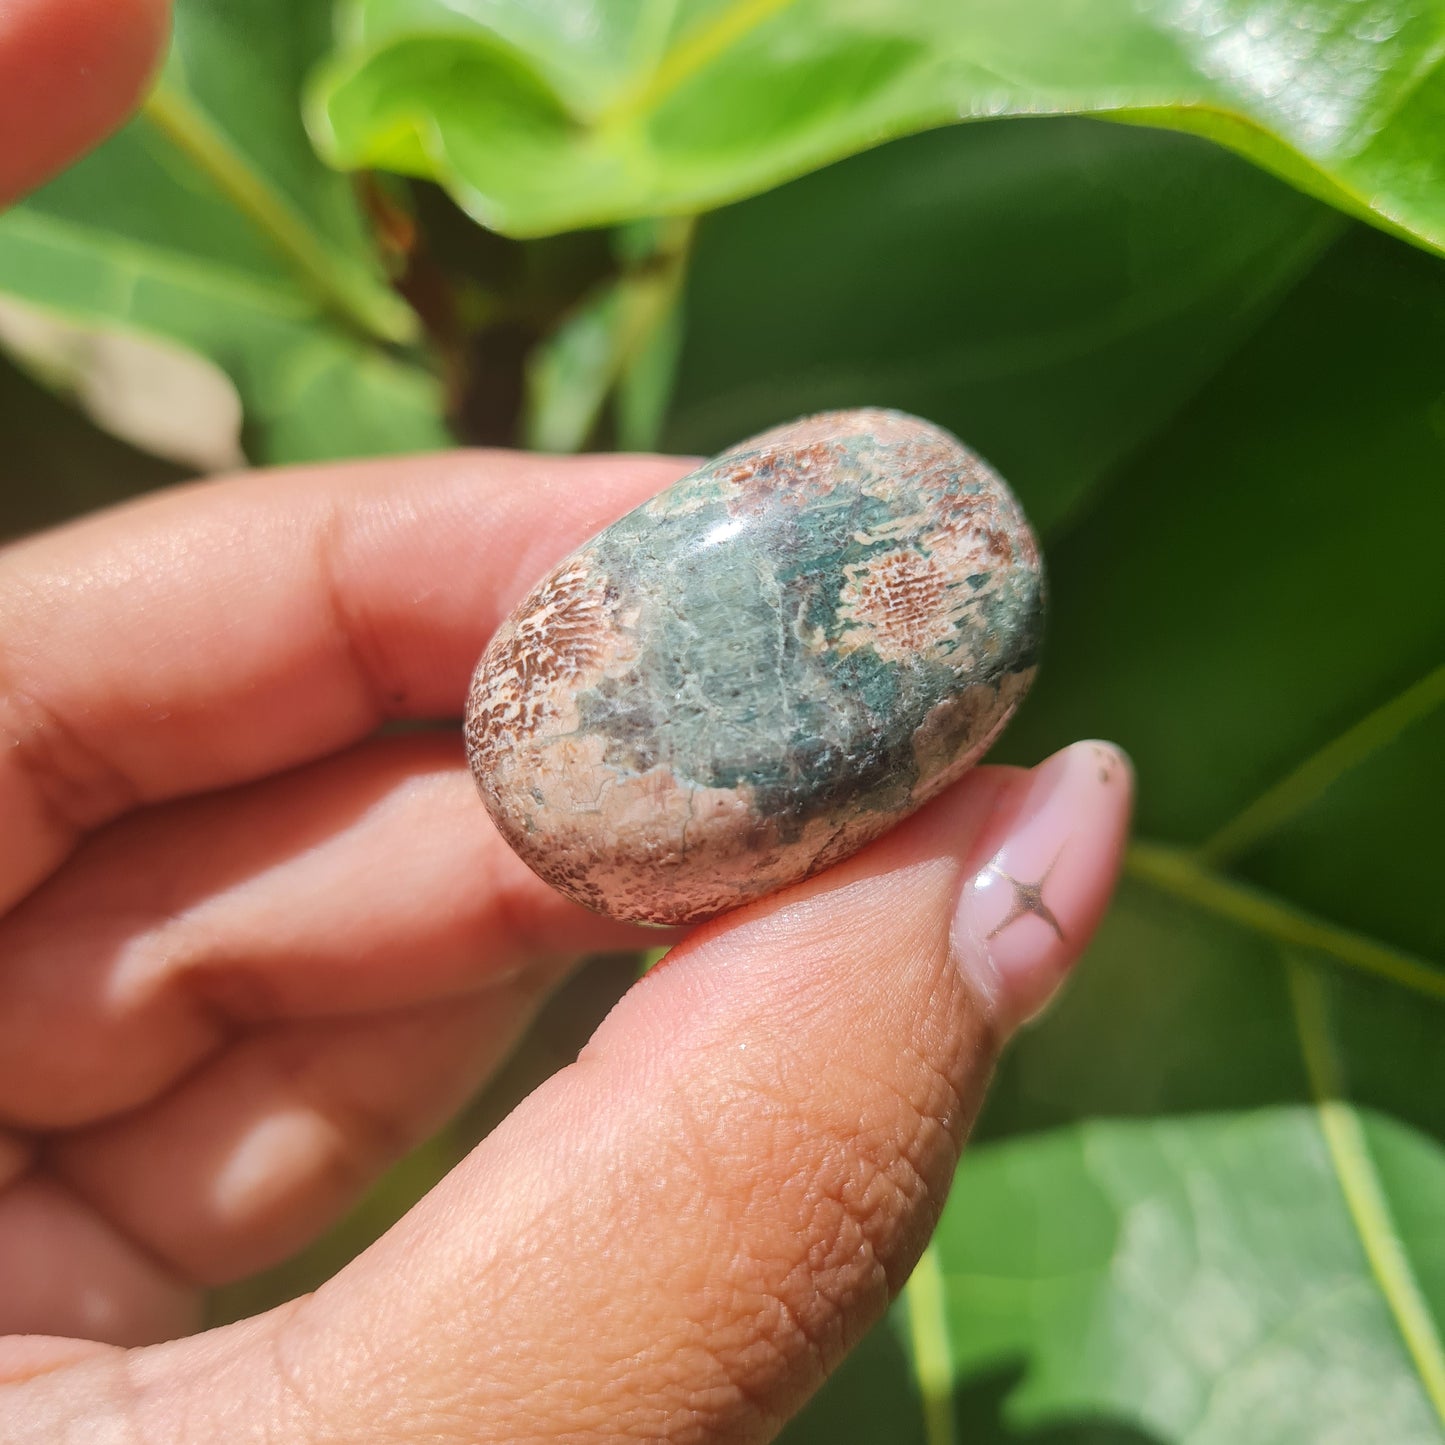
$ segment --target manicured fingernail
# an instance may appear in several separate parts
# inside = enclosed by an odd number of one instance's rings
[[[1133,773],[1125,754],[1109,743],[1086,741],[1063,749],[1003,792],[986,829],[982,854],[988,861],[970,877],[961,894],[955,922],[955,945],[962,965],[997,1006],[1005,1031],[1037,1013],[1053,996],[1100,920],[1123,855],[1132,803]]]

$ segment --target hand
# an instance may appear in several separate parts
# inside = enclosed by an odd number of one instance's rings
[[[554,560],[683,469],[661,458],[550,460],[491,452],[253,476],[174,491],[0,551],[0,1334],[0,1384],[0,1439],[334,1440],[767,1439],[879,1315],[925,1245],[1000,1043],[1054,991],[1102,913],[1124,840],[1130,788],[1127,764],[1104,744],[1080,743],[1032,772],[985,767],[866,852],[819,878],[696,931],[618,1006],[575,1064],[541,1087],[404,1221],[315,1295],[234,1326],[156,1346],[196,1327],[200,1288],[282,1260],[336,1217],[380,1170],[439,1124],[495,1065],[548,988],[583,953],[656,941],[583,912],[543,887],[499,842],[476,798],[454,732],[375,736],[383,720],[454,718],[487,633]],[[36,0],[0,18],[0,97],[41,30]],[[151,24],[154,4],[49,0],[48,11]],[[91,82],[121,108],[144,67]],[[12,182],[52,163],[44,148],[28,166],[9,155]]]

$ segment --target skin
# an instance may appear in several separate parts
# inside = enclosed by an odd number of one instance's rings
[[[0,201],[11,199],[38,185],[115,129],[139,100],[163,50],[169,10],[167,0],[0,0]]]
[[[202,1288],[280,1261],[342,1213],[377,1173],[443,1121],[499,1062],[546,992],[583,953],[658,940],[590,915],[544,887],[498,839],[476,797],[454,732],[376,736],[384,720],[457,717],[473,663],[499,620],[560,556],[687,469],[676,460],[465,454],[242,477],[184,488],[0,549],[0,1281],[0,1440],[751,1441],[769,1439],[887,1306],[928,1239],[999,1046],[1053,994],[1103,911],[1125,837],[1131,780],[1117,751],[1084,743],[1031,771],[985,767],[840,868],[695,931],[618,1006],[575,1063],[537,1091],[393,1231],[315,1294],[243,1323],[195,1336]],[[26,127],[10,128],[0,185],[16,193],[119,122],[161,42],[157,5],[108,0],[0,0],[0,77],[31,76]]]

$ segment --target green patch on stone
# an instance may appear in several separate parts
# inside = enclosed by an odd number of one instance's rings
[[[849,457],[840,489],[803,505],[778,497],[755,513],[739,513],[737,489],[723,484],[712,465],[668,493],[665,507],[629,514],[593,544],[598,568],[638,612],[631,630],[642,645],[636,658],[577,698],[582,733],[602,738],[606,763],[620,773],[639,774],[664,766],[683,786],[749,791],[758,817],[771,821],[785,841],[797,837],[815,818],[904,809],[918,777],[913,737],[933,708],[972,681],[992,681],[1024,660],[990,654],[990,629],[1016,620],[1033,602],[1013,585],[982,597],[958,635],[958,645],[978,660],[977,676],[964,679],[937,659],[884,660],[869,646],[841,653],[840,603],[847,568],[910,543],[894,531],[900,516],[926,515],[937,506],[905,483],[884,499],[861,489],[887,461],[874,450]],[[958,585],[978,589],[992,574],[983,573]],[[767,472],[748,485],[767,491]]]

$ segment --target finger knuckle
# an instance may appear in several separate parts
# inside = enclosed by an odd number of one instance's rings
[[[138,788],[124,772],[84,739],[81,732],[21,681],[17,671],[0,656],[0,754],[35,799],[39,813],[59,836],[73,838],[133,807],[140,800]]]

